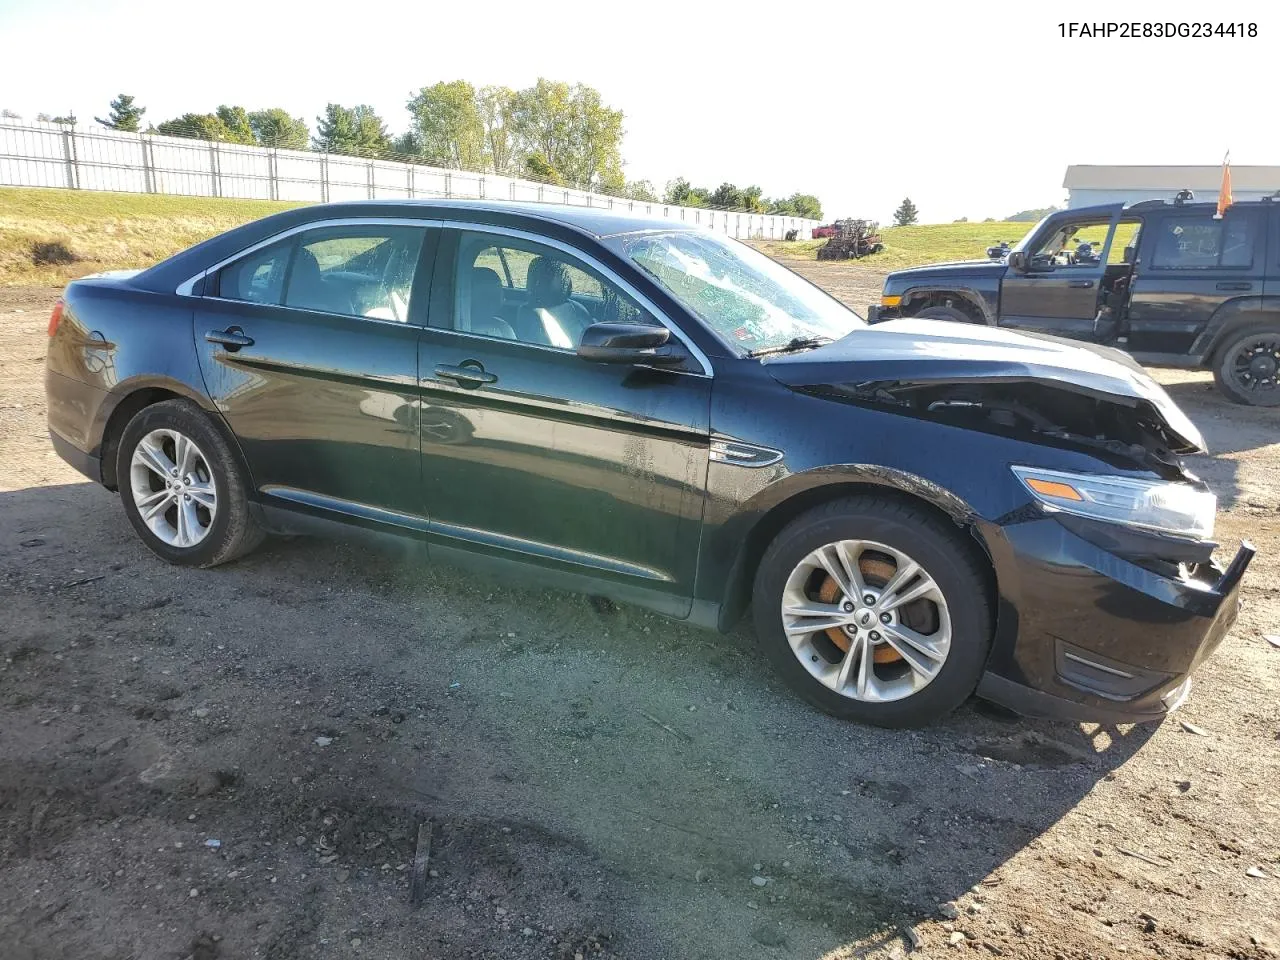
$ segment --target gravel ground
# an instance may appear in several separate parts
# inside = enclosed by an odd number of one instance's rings
[[[166,567],[139,544],[114,495],[86,482],[52,454],[45,432],[42,363],[52,289],[0,288],[0,955],[6,960],[212,960],[216,958],[813,958],[974,955],[1025,958],[1272,958],[1280,956],[1280,654],[1262,636],[1279,630],[1280,412],[1238,408],[1221,401],[1201,374],[1159,374],[1206,434],[1215,453],[1195,463],[1223,498],[1218,533],[1228,551],[1246,534],[1259,544],[1238,627],[1204,668],[1185,711],[1164,725],[1111,727],[1010,720],[973,703],[932,730],[891,733],[834,721],[797,702],[764,668],[746,629],[721,637],[568,594],[514,589],[503,583],[326,541],[274,541],[241,562],[209,572]],[[806,265],[808,275],[860,308],[878,296],[881,275],[862,265]],[[414,896],[415,852],[430,852]]]

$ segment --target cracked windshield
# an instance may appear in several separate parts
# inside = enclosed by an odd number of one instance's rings
[[[852,311],[799,276],[749,247],[702,233],[688,232],[633,235],[621,238],[621,251],[721,336],[723,340],[747,353],[771,352],[794,345],[798,348],[841,338],[865,322]]]

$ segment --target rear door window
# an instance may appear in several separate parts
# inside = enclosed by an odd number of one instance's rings
[[[352,225],[311,231],[301,235],[286,286],[284,305],[323,312],[407,323],[413,283],[426,228],[407,226]]]
[[[1228,212],[1222,220],[1207,214],[1165,216],[1158,226],[1151,261],[1152,269],[1177,270],[1191,270],[1245,268],[1252,266],[1256,233],[1255,219],[1250,211]]]

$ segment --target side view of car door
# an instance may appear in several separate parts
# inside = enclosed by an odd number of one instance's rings
[[[1265,225],[1259,209],[1229,209],[1221,220],[1206,211],[1180,211],[1175,207],[1150,217],[1141,242],[1139,261],[1132,284],[1128,310],[1128,350],[1143,354],[1186,354],[1205,331],[1216,313],[1231,301],[1260,308],[1265,271]]]
[[[1112,256],[1110,249],[1121,207],[1117,205],[1109,211],[1076,221],[1067,220],[1054,224],[1045,235],[1035,239],[1026,252],[1024,268],[1007,270],[1001,284],[999,325],[1034,330],[1077,339],[1093,339],[1098,309],[1107,273],[1107,262]],[[1088,256],[1076,256],[1076,239],[1088,235],[1100,241]]]
[[[459,550],[532,564],[554,578],[581,576],[608,582],[609,593],[623,599],[633,595],[675,617],[687,616],[691,607],[709,451],[710,364],[672,336],[671,343],[688,354],[680,365],[661,367],[593,362],[574,352],[584,330],[596,321],[660,323],[653,308],[586,253],[541,237],[477,226],[443,230],[433,281],[429,322],[419,344],[422,398],[423,500],[430,518],[429,549],[434,558]]]
[[[264,508],[307,514],[370,526],[425,527],[421,497],[419,440],[415,416],[418,384],[416,343],[425,313],[436,231],[416,221],[360,221],[311,226],[253,249],[208,273],[194,316],[194,334],[206,389],[240,441]]]

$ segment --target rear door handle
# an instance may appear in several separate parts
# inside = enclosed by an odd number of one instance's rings
[[[234,352],[243,347],[254,345],[254,339],[245,335],[240,327],[232,326],[223,331],[211,330],[205,334],[206,341],[222,345],[230,352]]]
[[[1220,282],[1216,284],[1216,289],[1226,291],[1244,291],[1251,290],[1253,286],[1251,282]]]
[[[498,379],[496,375],[486,372],[481,364],[477,361],[466,361],[458,365],[439,364],[435,366],[434,371],[437,377],[453,380],[460,386],[469,389],[474,389],[483,385],[496,383]]]
[[[1073,288],[1081,288],[1085,289],[1094,287],[1094,281],[1090,279],[1079,279],[1068,281],[1068,287]]]

